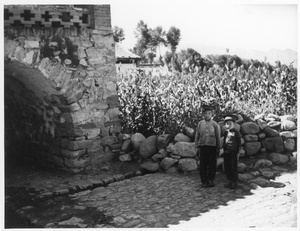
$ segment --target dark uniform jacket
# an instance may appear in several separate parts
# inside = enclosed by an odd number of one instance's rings
[[[234,128],[233,128],[228,131],[227,129],[224,133],[224,141],[223,145],[224,153],[235,152],[239,152],[239,148],[241,147],[241,140],[240,133]]]

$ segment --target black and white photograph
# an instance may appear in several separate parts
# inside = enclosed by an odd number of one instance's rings
[[[235,229],[272,229],[296,230],[298,226],[297,123],[299,13],[299,0],[254,1],[242,0],[223,1],[219,0],[109,0],[87,1],[13,1],[1,3],[3,66],[1,92],[1,138],[2,143],[1,178],[1,229],[95,229],[100,230],[149,228],[178,230]]]

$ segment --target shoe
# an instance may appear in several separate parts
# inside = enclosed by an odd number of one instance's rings
[[[237,183],[232,183],[229,188],[231,189],[235,189],[237,187]]]
[[[228,183],[224,184],[225,189],[226,188],[230,188],[232,184],[232,182],[230,180]]]
[[[205,182],[203,183],[202,183],[201,187],[204,188],[208,188],[208,184],[209,183]]]
[[[208,187],[214,187],[215,185],[213,181],[209,181],[208,183]]]

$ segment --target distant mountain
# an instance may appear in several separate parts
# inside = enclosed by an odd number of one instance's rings
[[[260,61],[264,61],[266,56],[267,62],[268,62],[272,65],[274,65],[276,60],[280,60],[281,63],[289,65],[290,63],[294,62],[294,66],[297,67],[297,52],[290,49],[283,50],[275,49],[271,49],[267,51],[262,51],[251,49],[241,49],[229,48],[229,54],[232,55],[236,55],[243,59],[256,59]],[[223,54],[227,54],[226,49],[226,48],[221,47],[209,46],[201,44],[187,44],[179,47],[178,48],[178,52],[180,49],[184,49],[191,48],[197,51],[203,56],[205,56],[209,54],[216,54],[220,55]]]

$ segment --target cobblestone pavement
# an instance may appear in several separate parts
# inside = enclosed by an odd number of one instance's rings
[[[18,215],[29,222],[33,227],[58,228],[88,228],[113,227],[117,228],[162,227],[189,228],[193,227],[222,226],[253,227],[296,227],[296,172],[284,173],[276,180],[285,184],[284,188],[260,188],[252,189],[246,184],[239,183],[238,189],[232,190],[223,188],[225,177],[222,172],[218,172],[216,179],[216,187],[210,188],[200,188],[200,178],[198,172],[194,172],[187,174],[173,174],[159,173],[142,175],[141,171],[130,175],[116,175],[112,177],[104,177],[100,181],[99,177],[77,176],[62,177],[58,176],[53,176],[47,180],[47,175],[35,173],[21,181],[7,181],[8,189],[14,188],[19,193],[21,188],[25,186],[24,191],[33,190],[27,194],[33,196],[33,200],[27,200],[19,205],[12,193],[6,193],[6,208],[16,210]]]

